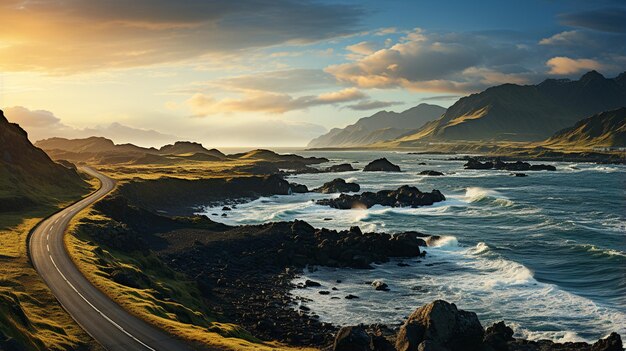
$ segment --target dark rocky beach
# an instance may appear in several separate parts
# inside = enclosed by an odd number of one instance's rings
[[[231,203],[242,196],[247,199],[274,194],[288,194],[292,186],[280,177],[270,176],[244,179],[192,181],[167,180],[132,183],[121,188],[116,195],[98,204],[96,209],[112,219],[98,237],[101,245],[125,251],[152,251],[170,267],[196,281],[207,308],[217,314],[220,320],[236,323],[263,340],[275,340],[298,346],[312,346],[330,350],[441,350],[445,351],[476,350],[573,350],[605,351],[621,350],[621,341],[616,334],[609,339],[592,345],[581,343],[556,344],[550,341],[532,341],[512,339],[513,331],[502,323],[484,329],[473,312],[460,311],[454,306],[442,301],[423,307],[411,315],[407,324],[359,326],[339,331],[339,326],[322,322],[307,306],[307,301],[295,299],[290,293],[294,288],[315,289],[321,294],[328,293],[313,280],[296,287],[291,281],[309,267],[322,266],[370,269],[372,263],[386,262],[396,257],[422,257],[426,262],[429,257],[424,248],[439,237],[415,232],[409,232],[393,235],[382,233],[364,233],[357,227],[342,231],[315,228],[302,221],[269,223],[260,225],[227,226],[203,217],[193,216],[193,206],[208,200]],[[182,217],[165,216],[161,209],[174,196]],[[135,195],[159,188],[164,184],[166,192],[156,192],[149,206],[144,207],[146,199]],[[359,298],[350,291],[344,291],[340,281],[332,288],[342,292],[346,300]],[[385,290],[385,286],[373,284],[372,289]],[[132,284],[132,279],[121,279],[120,283]],[[418,306],[407,306],[407,315]],[[327,187],[346,184],[338,181]],[[438,322],[434,326],[428,323],[430,319]],[[184,185],[172,187],[170,182]],[[216,183],[220,191],[214,192]]]

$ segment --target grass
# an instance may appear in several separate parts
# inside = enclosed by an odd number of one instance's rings
[[[0,213],[0,340],[10,338],[17,349],[24,350],[47,350],[100,349],[95,343],[73,320],[62,308],[30,263],[27,253],[27,240],[29,231],[41,220],[46,216],[56,211],[58,207],[47,206],[25,212],[9,213]]]
[[[187,277],[168,268],[157,256],[150,252],[135,252],[131,255],[109,248],[98,246],[92,236],[99,231],[93,229],[95,225],[106,229],[111,220],[91,208],[86,208],[72,220],[69,230],[71,234],[64,237],[70,255],[81,271],[94,285],[134,315],[188,342],[198,349],[217,350],[267,351],[272,350],[314,350],[312,349],[294,348],[274,342],[262,342],[237,325],[219,321],[205,308],[196,283]],[[123,274],[130,277],[137,283],[132,286],[121,284],[113,277],[117,274]],[[146,176],[142,174],[142,178],[151,178],[153,174]],[[136,177],[140,173],[131,173]]]

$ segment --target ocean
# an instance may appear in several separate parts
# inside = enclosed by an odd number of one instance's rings
[[[311,267],[295,282],[310,279],[320,282],[324,291],[336,287],[329,295],[320,295],[317,289],[295,289],[291,292],[324,321],[340,325],[371,323],[399,324],[416,308],[435,299],[442,299],[456,303],[459,308],[476,312],[485,327],[503,319],[520,337],[561,341],[594,341],[614,331],[626,336],[626,167],[622,165],[600,165],[588,163],[536,162],[555,165],[558,171],[525,172],[529,177],[513,177],[508,171],[488,170],[464,170],[462,161],[451,161],[449,155],[413,155],[399,152],[323,151],[299,151],[299,155],[328,157],[332,164],[351,163],[359,170],[376,158],[385,157],[402,168],[403,173],[363,172],[308,174],[292,176],[287,180],[307,185],[311,189],[338,177],[361,184],[361,191],[393,190],[404,184],[416,186],[423,191],[438,189],[447,197],[446,201],[420,208],[392,208],[376,206],[369,209],[339,210],[314,204],[314,200],[339,195],[314,193],[267,197],[239,205],[223,218],[221,208],[207,208],[201,211],[215,220],[234,225],[301,219],[316,227],[343,229],[358,225],[362,230],[395,233],[414,230],[443,237],[435,246],[426,248],[426,258],[398,259],[364,270]],[[376,291],[367,283],[377,279],[389,284],[390,292]],[[418,175],[422,170],[436,170],[446,174],[440,177]],[[343,298],[348,294],[358,295],[359,299],[349,300]],[[397,266],[401,261],[409,267]]]

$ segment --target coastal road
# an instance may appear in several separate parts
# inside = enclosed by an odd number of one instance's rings
[[[143,351],[166,350],[170,351],[191,350],[187,345],[144,321],[132,315],[91,284],[81,273],[67,253],[63,238],[69,222],[76,214],[113,190],[116,184],[113,180],[88,167],[80,169],[101,181],[101,188],[87,197],[57,213],[40,223],[32,233],[29,243],[31,259],[36,270],[42,277],[63,307],[81,327],[106,349],[112,351],[126,351],[139,350]]]

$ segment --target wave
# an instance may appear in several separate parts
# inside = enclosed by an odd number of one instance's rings
[[[626,253],[615,249],[600,248],[592,244],[580,244],[576,246],[586,251],[594,254],[598,254],[608,256],[613,256],[626,257]]]
[[[509,207],[513,205],[513,201],[510,200],[503,196],[495,190],[487,189],[479,187],[467,187],[466,190],[465,197],[464,197],[467,202],[472,203],[490,202],[497,205],[505,207]]]

